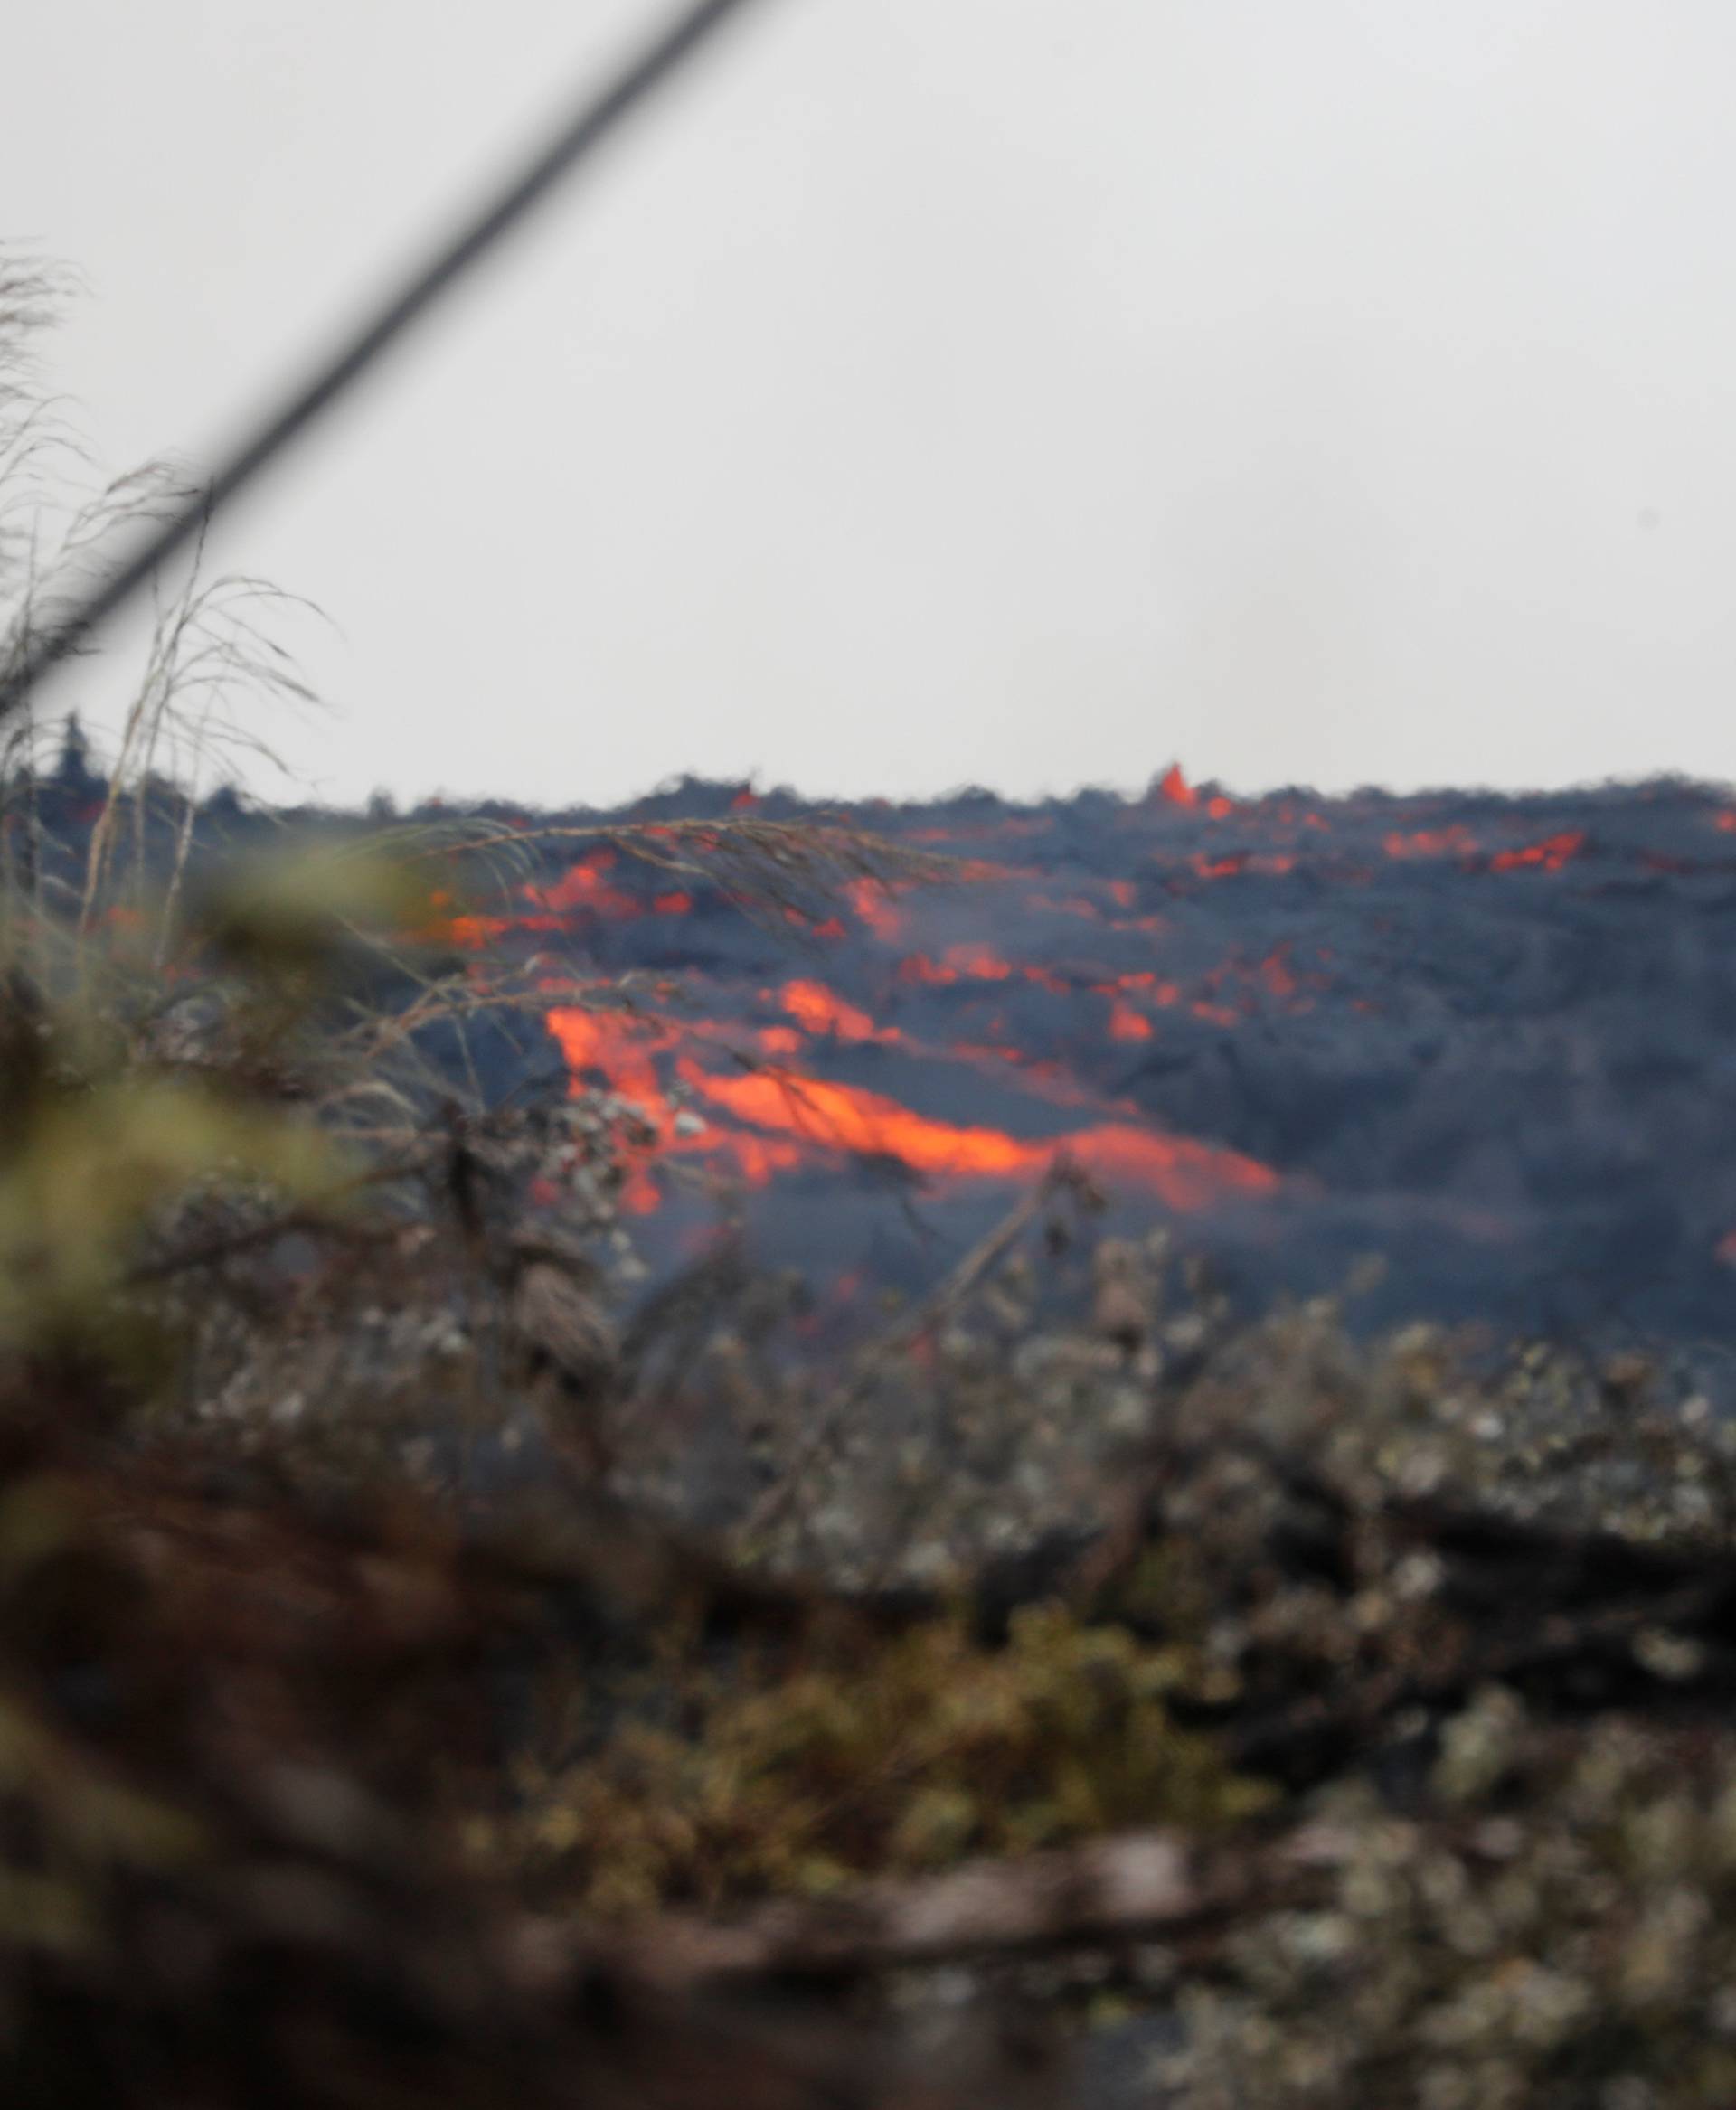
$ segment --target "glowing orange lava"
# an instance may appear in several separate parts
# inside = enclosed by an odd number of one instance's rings
[[[1215,880],[1247,873],[1284,874],[1294,869],[1296,858],[1288,852],[1265,853],[1237,852],[1214,859],[1203,852],[1195,852],[1189,861],[1192,869],[1200,877]]]
[[[604,876],[617,864],[616,853],[601,849],[575,862],[561,879],[545,890],[528,885],[525,897],[547,910],[556,912],[584,910],[612,918],[633,918],[643,913],[639,900],[612,886]]]
[[[892,942],[903,934],[908,920],[904,911],[897,906],[886,884],[871,878],[859,878],[847,883],[844,890],[856,917],[883,941]]]
[[[920,1116],[892,1098],[862,1088],[791,1073],[760,1072],[736,1077],[717,1077],[695,1071],[688,1079],[706,1097],[758,1127],[797,1135],[820,1148],[899,1159],[913,1169],[930,1173],[1009,1175],[1030,1171],[1035,1162],[1030,1147],[995,1130],[957,1126]]]
[[[1490,861],[1492,870],[1501,871],[1533,867],[1551,871],[1558,871],[1580,852],[1586,839],[1583,831],[1567,831],[1556,834],[1539,843],[1524,848],[1497,853]]]
[[[947,947],[939,963],[923,953],[911,954],[901,962],[898,970],[899,978],[906,982],[947,984],[966,978],[1001,983],[1013,977],[1016,970],[984,944],[962,943]]]
[[[1018,1139],[995,1129],[958,1126],[921,1117],[886,1096],[828,1080],[768,1073],[719,1078],[683,1068],[689,1082],[710,1100],[758,1127],[796,1135],[822,1149],[893,1158],[920,1172],[954,1176],[1002,1178],[1039,1174],[1062,1152],[1103,1178],[1137,1183],[1176,1209],[1196,1209],[1234,1194],[1269,1193],[1278,1187],[1278,1177],[1269,1169],[1239,1154],[1128,1126],[1108,1124],[1039,1142]]]
[[[655,1210],[662,1200],[649,1167],[665,1154],[718,1153],[750,1183],[760,1187],[818,1154],[889,1157],[929,1177],[1013,1179],[1035,1176],[1062,1151],[1104,1179],[1138,1185],[1175,1208],[1196,1208],[1230,1195],[1268,1192],[1278,1184],[1274,1173],[1239,1154],[1167,1136],[1130,1122],[1107,1122],[1043,1139],[1020,1138],[991,1126],[962,1125],[920,1115],[889,1096],[782,1066],[722,1073],[709,1066],[727,1031],[713,1022],[556,1004],[545,1016],[569,1067],[575,1093],[599,1080],[638,1112],[654,1139],[632,1154],[626,1199],[636,1211]],[[809,1031],[881,1041],[890,1033],[816,983],[793,982],[780,992],[787,1007]],[[712,1112],[703,1125],[682,1121],[658,1071],[659,1058],[668,1058],[690,1101],[703,1101]],[[1058,1071],[1043,1096],[1062,1103],[1090,1104],[1090,1097],[1056,1066],[1035,1064],[1021,1073],[1035,1079],[1046,1066]],[[794,1054],[801,1043],[796,1028],[769,1026],[755,1035],[763,1054]],[[1126,1037],[1146,1037],[1150,1026],[1129,1007],[1124,1005]],[[997,1050],[1000,1059],[1017,1060],[1016,1050]],[[966,1059],[989,1050],[958,1050]]]
[[[1396,831],[1389,833],[1384,839],[1383,846],[1388,856],[1398,860],[1474,853],[1479,846],[1477,837],[1462,824],[1453,824],[1440,830],[1423,830],[1406,834]]]
[[[896,1041],[902,1037],[896,1029],[880,1029],[866,1013],[843,1000],[819,982],[795,979],[784,985],[779,994],[784,1007],[809,1034],[827,1034],[845,1041]]]

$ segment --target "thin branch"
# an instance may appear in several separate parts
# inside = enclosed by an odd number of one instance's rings
[[[0,723],[17,711],[45,674],[80,645],[93,629],[133,598],[190,539],[204,532],[216,513],[354,383],[442,295],[486,255],[563,177],[588,157],[731,17],[744,11],[749,0],[703,0],[687,9],[584,104],[517,175],[451,237],[329,359],[222,462],[206,487],[182,503],[145,542],[56,625],[35,636],[0,685]]]
[[[812,1469],[835,1443],[845,1416],[873,1383],[889,1360],[942,1323],[1004,1259],[1057,1192],[1078,1185],[1080,1175],[1068,1161],[1058,1159],[992,1232],[969,1251],[935,1291],[888,1327],[868,1346],[850,1376],[816,1407],[800,1446],[781,1476],[762,1493],[742,1526],[743,1536],[750,1541],[782,1520]]]
[[[833,1978],[952,1960],[1182,1936],[1253,1907],[1263,1909],[1305,1898],[1349,1851],[1351,1842],[1318,1824],[1304,1826],[1278,1841],[1214,1850],[1175,1830],[1149,1830],[1102,1836],[1072,1847],[1013,1859],[984,1859],[929,1878],[867,1879],[834,1900],[773,1902],[730,1923],[672,1914],[621,1936],[613,1953],[648,1979],[678,1983],[749,1979]]]

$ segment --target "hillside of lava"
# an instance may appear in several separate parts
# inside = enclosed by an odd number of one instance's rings
[[[1482,1320],[1508,1332],[1736,1345],[1736,801],[1727,790],[1674,779],[1558,793],[1226,796],[1171,770],[1137,799],[1097,793],[1024,806],[976,792],[927,805],[861,805],[839,815],[896,843],[958,861],[945,884],[854,881],[825,914],[751,919],[722,894],[603,846],[570,860],[545,843],[508,910],[463,926],[475,973],[533,955],[549,1000],[540,1055],[501,1054],[492,1088],[522,1088],[524,1061],[562,1066],[573,1089],[604,1087],[643,1112],[646,1128],[627,1197],[652,1253],[672,1263],[699,1248],[726,1196],[762,1256],[834,1286],[929,1284],[1061,1152],[1102,1188],[1118,1226],[1166,1221],[1250,1302],[1332,1289],[1366,1256],[1387,1263],[1360,1322]],[[813,817],[793,796],[689,782],[622,812],[573,822]],[[587,1006],[587,985],[633,968],[669,999],[613,1012]],[[477,808],[510,827],[545,827],[552,816]]]
[[[444,807],[524,845],[509,887],[453,924],[467,972],[484,984],[509,966],[547,997],[537,1030],[473,1035],[466,1075],[490,1097],[605,1088],[644,1116],[626,1198],[653,1267],[681,1266],[731,1217],[767,1264],[800,1267],[830,1299],[929,1286],[1063,1153],[1102,1190],[1115,1229],[1165,1224],[1250,1307],[1337,1288],[1370,1256],[1386,1268],[1353,1313],[1357,1323],[1483,1321],[1501,1333],[1694,1344],[1722,1363],[1736,1328],[1736,792],[1676,778],[1520,796],[1479,793],[1227,796],[1171,769],[1139,797],[1095,792],[1026,805],[973,790],[937,803],[809,809],[789,795],[688,781],[616,812]],[[944,881],[855,880],[813,906],[751,915],[721,886],[570,829],[831,817],[951,865]],[[70,854],[90,797],[75,757],[42,795]],[[635,990],[629,1009],[598,1007],[624,974]]]

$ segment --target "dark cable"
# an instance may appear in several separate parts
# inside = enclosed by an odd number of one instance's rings
[[[67,617],[33,642],[0,688],[0,722],[20,708],[43,676],[152,578],[156,570],[329,407],[440,295],[513,227],[560,179],[596,149],[631,111],[648,98],[729,16],[742,12],[750,0],[703,0],[683,14],[582,107],[512,183],[453,237],[271,417],[241,442],[205,485],[155,530],[132,557],[89,593]]]

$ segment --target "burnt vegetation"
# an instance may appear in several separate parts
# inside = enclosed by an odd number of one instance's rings
[[[1009,1182],[1002,1210],[914,1290],[879,1289],[866,1320],[833,1323],[806,1282],[761,1264],[724,1187],[701,1248],[654,1270],[639,1183],[661,1133],[627,1071],[524,1060],[523,1089],[493,1088],[499,1036],[615,1052],[684,1001],[640,967],[561,980],[534,949],[477,946],[523,907],[551,832],[483,813],[280,825],[188,773],[301,689],[260,587],[195,576],[166,607],[119,753],[101,773],[64,727],[8,721],[0,797],[0,2079],[7,2103],[211,2106],[1114,2104],[1722,2105],[1736,2092],[1736,1442],[1709,1400],[1643,1356],[1411,1326],[1356,1336],[1330,1296],[1250,1316],[1168,1226],[1109,1219],[1104,1167],[1066,1157]],[[708,885],[780,934],[824,923],[852,889],[957,885],[958,864],[847,821],[741,810],[558,827],[595,889],[639,866],[668,898]],[[76,464],[24,362],[55,288],[15,262],[0,280],[5,611],[16,653],[114,513],[155,502],[149,477],[66,501]]]

